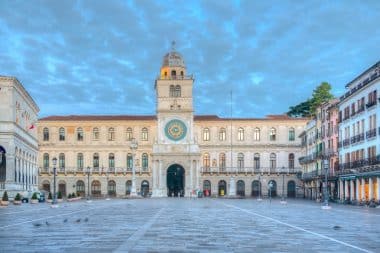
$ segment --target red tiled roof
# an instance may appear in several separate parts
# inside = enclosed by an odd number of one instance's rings
[[[158,116],[152,115],[68,115],[66,116],[50,116],[38,119],[41,121],[97,121],[118,120],[156,120]],[[256,120],[308,120],[305,118],[293,118],[286,115],[269,115],[264,118],[222,118],[216,115],[194,115],[194,121],[222,121],[231,120],[235,121]]]
[[[70,115],[66,116],[50,116],[38,119],[41,121],[91,121],[98,120],[102,121],[113,120],[155,120],[158,118],[154,115]]]

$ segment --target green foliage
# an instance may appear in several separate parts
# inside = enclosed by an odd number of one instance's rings
[[[35,200],[39,199],[37,197],[37,193],[35,192],[34,192],[31,199]]]
[[[61,192],[59,190],[58,195],[57,199],[58,197],[58,199],[62,199],[63,197]]]
[[[48,197],[49,201],[50,200],[52,199],[52,195],[51,192],[49,192]]]
[[[319,106],[323,103],[328,101],[334,98],[334,96],[330,93],[331,89],[331,85],[330,84],[326,82],[323,82],[313,91],[311,104],[310,111],[311,111],[313,115],[315,115],[316,109]]]
[[[20,193],[17,193],[14,200],[17,201],[21,201],[21,197]]]
[[[2,198],[2,201],[8,201],[8,196],[7,191],[4,191]]]
[[[72,198],[76,198],[76,195],[74,191],[72,194]]]
[[[326,82],[322,82],[319,86],[316,87],[313,92],[312,97],[301,103],[295,106],[291,106],[286,114],[291,117],[307,117],[314,116],[316,113],[316,108],[321,105],[321,104],[330,100],[334,98],[334,96],[330,93],[331,89],[331,85],[330,84]]]
[[[72,194],[68,194],[68,199],[71,199],[72,198]]]

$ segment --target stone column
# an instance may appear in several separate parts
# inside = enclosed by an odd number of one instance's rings
[[[159,172],[158,170],[159,178],[159,187],[160,191],[159,194],[160,196],[164,196],[164,185],[162,165],[162,160],[159,160],[159,167],[158,165]]]
[[[200,189],[200,175],[201,177],[200,172],[200,164],[199,160],[196,160],[195,163],[196,169],[195,167],[196,171],[196,188],[199,189]]]
[[[350,180],[350,201],[353,201],[354,199],[354,181],[352,180]]]
[[[360,185],[360,181],[357,177],[356,182],[356,192],[355,196],[357,201],[360,201],[359,189]]]
[[[152,188],[153,186],[152,193],[152,197],[159,197],[159,188],[158,181],[159,173],[157,164],[157,160],[153,160],[152,173]]]
[[[349,196],[348,189],[348,180],[345,180],[345,186],[344,197],[346,200]]]
[[[373,179],[371,176],[369,179],[369,200],[372,200],[373,198]]]
[[[194,174],[193,170],[193,166],[191,158],[188,162],[190,167],[190,180],[189,184],[190,183],[189,187],[190,195],[191,195],[193,188],[194,190],[193,179]]]
[[[361,180],[361,200],[365,200],[365,180],[363,177]]]
[[[344,193],[343,186],[344,182],[343,180],[339,180],[339,198],[342,202],[344,199]]]

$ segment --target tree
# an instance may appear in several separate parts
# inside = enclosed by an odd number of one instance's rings
[[[326,82],[322,82],[313,92],[310,110],[311,111],[313,115],[315,115],[316,109],[319,106],[323,103],[328,101],[334,98],[334,96],[330,93],[331,89],[331,85],[330,84]]]
[[[326,82],[322,82],[319,86],[316,87],[313,92],[312,97],[301,103],[295,106],[291,106],[286,114],[291,117],[307,117],[314,116],[316,113],[316,108],[321,105],[321,104],[330,100],[335,97],[330,93],[331,89],[331,85],[330,84]]]

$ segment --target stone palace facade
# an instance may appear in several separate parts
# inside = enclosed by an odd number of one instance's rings
[[[299,186],[299,174],[301,170],[298,160],[301,155],[301,142],[299,136],[304,129],[307,119],[291,118],[284,115],[272,115],[262,119],[246,118],[223,118],[213,115],[194,115],[193,102],[194,77],[186,72],[186,67],[182,56],[173,49],[164,58],[160,73],[155,82],[157,105],[156,115],[148,116],[129,115],[111,116],[50,116],[38,120],[39,160],[39,188],[52,192],[54,166],[51,159],[56,158],[56,187],[64,196],[74,192],[83,196],[115,196],[122,197],[136,192],[143,196],[161,197],[168,196],[189,196],[200,190],[207,196],[265,196],[269,195],[294,197],[298,194],[302,195],[303,191]],[[269,185],[273,186],[269,192]]]

